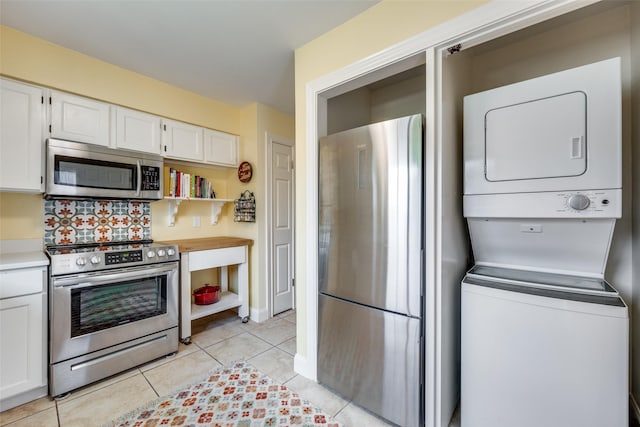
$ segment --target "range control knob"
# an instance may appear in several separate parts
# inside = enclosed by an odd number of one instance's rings
[[[86,259],[84,257],[80,257],[76,259],[76,265],[81,266],[87,265],[86,264]]]
[[[171,248],[170,247],[167,251],[167,255],[170,256],[176,255],[175,254],[175,250]]]
[[[157,255],[160,257],[164,257],[166,255],[166,251],[164,249],[160,249],[157,251]]]
[[[92,256],[90,259],[91,264],[99,264],[101,260],[99,256]]]
[[[575,194],[570,197],[568,202],[570,207],[575,210],[579,210],[580,211],[586,209],[590,204],[590,200],[586,195],[582,194]]]
[[[154,251],[150,251],[147,253],[147,257],[149,258],[153,258],[157,255],[156,254]]]

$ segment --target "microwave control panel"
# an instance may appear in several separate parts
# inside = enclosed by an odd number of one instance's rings
[[[141,191],[160,191],[160,168],[153,166],[146,166],[142,165],[141,168]]]

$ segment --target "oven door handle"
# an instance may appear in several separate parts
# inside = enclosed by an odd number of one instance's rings
[[[166,266],[149,268],[144,268],[139,270],[133,271],[94,275],[89,276],[82,275],[73,277],[55,278],[52,281],[53,287],[66,287],[74,289],[82,288],[91,286],[111,284],[116,281],[125,280],[133,280],[146,277],[159,275],[163,273],[178,272],[175,262],[170,265]]]

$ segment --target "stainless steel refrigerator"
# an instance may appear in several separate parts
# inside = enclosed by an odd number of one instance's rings
[[[394,423],[403,426],[418,426],[423,421],[423,271],[423,120],[420,114],[340,132],[320,139],[319,150],[319,268],[318,381],[353,402]]]

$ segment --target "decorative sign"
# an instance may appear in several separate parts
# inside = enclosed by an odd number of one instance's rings
[[[238,178],[242,183],[246,183],[250,181],[252,177],[252,167],[250,163],[246,161],[243,161],[238,167]]]
[[[234,222],[256,222],[256,206],[255,197],[253,193],[247,190],[240,194],[240,198],[235,200],[234,213]]]

